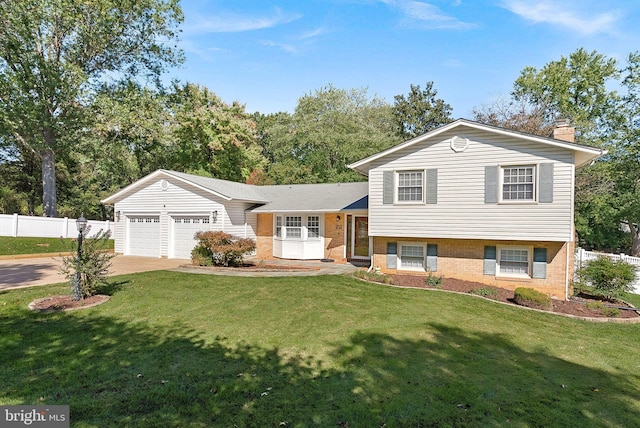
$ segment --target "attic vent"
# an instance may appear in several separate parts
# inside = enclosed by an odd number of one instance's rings
[[[451,144],[450,142],[451,149],[455,152],[463,152],[468,147],[469,143],[469,142],[468,138],[458,137],[460,136],[456,136],[451,139]]]
[[[169,185],[167,181],[167,180],[161,180],[160,182],[160,186],[163,191],[168,189]]]

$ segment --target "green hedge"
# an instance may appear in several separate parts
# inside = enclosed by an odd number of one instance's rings
[[[525,306],[539,309],[543,309],[547,310],[552,309],[553,305],[551,298],[545,294],[533,289],[521,287],[514,289],[514,301],[518,304]]]

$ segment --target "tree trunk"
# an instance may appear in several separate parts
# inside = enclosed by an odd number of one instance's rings
[[[633,257],[640,257],[640,225],[629,222],[629,226],[631,231],[632,239],[632,245],[631,252]]]
[[[56,179],[55,170],[55,152],[48,146],[40,152],[42,163],[42,174],[43,196],[43,216],[48,217],[57,217]]]

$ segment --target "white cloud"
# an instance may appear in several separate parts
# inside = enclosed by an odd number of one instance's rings
[[[393,8],[400,10],[405,16],[403,24],[410,27],[415,27],[425,29],[447,29],[462,30],[476,28],[475,24],[463,21],[454,16],[447,14],[437,7],[426,2],[410,0],[380,0],[384,3]],[[460,3],[453,3],[456,6]]]
[[[558,25],[585,35],[601,33],[609,33],[615,31],[615,25],[621,16],[620,12],[615,10],[604,12],[591,12],[587,2],[570,2],[555,0],[545,0],[534,2],[522,0],[504,0],[502,4],[504,8],[521,17],[536,24],[543,23]]]
[[[187,33],[210,33],[239,32],[250,31],[269,28],[288,23],[298,19],[303,15],[296,14],[286,14],[277,8],[270,15],[264,16],[250,16],[228,13],[224,13],[214,16],[200,16],[195,18],[194,22],[185,26]]]
[[[277,48],[286,52],[291,53],[298,53],[298,48],[292,45],[283,43],[276,42],[268,40],[264,40],[260,42],[260,43],[265,46]]]

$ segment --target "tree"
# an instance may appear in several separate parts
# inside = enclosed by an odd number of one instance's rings
[[[190,83],[181,86],[176,84],[169,96],[168,107],[171,114],[173,139],[172,156],[169,161],[174,169],[211,176],[222,179],[240,182],[245,181],[253,171],[262,170],[267,163],[256,136],[256,125],[249,114],[245,112],[244,105],[237,102],[230,104],[223,102],[217,95],[206,88]]]
[[[284,113],[260,118],[258,127],[263,151],[271,161],[268,172],[277,184],[298,183],[307,183],[351,181],[361,180],[360,176],[346,166],[350,163],[401,142],[395,134],[391,107],[384,101],[376,97],[370,98],[366,89],[339,89],[329,85],[299,99],[294,115]]]
[[[622,70],[623,74],[622,86],[625,91],[616,109],[617,115],[610,128],[613,143],[608,146],[610,154],[609,173],[610,180],[614,183],[612,191],[604,193],[602,197],[607,199],[610,205],[615,207],[614,221],[626,224],[631,234],[632,241],[631,252],[633,256],[640,256],[640,52],[629,53],[626,67]]]
[[[426,133],[438,127],[449,123],[453,120],[451,116],[452,111],[452,107],[441,99],[436,98],[437,92],[433,87],[433,82],[427,82],[424,90],[421,90],[419,85],[410,85],[410,91],[406,98],[404,95],[395,95],[394,100],[393,113],[394,115],[398,133],[402,139],[410,139]]]
[[[590,53],[581,48],[568,56],[549,63],[539,70],[534,67],[525,67],[515,82],[512,94],[517,101],[524,101],[543,110],[546,123],[552,123],[559,119],[569,119],[576,128],[576,141],[592,145],[601,145],[603,141],[602,133],[606,128],[606,123],[615,108],[618,98],[615,92],[608,89],[606,85],[620,76],[616,61],[594,51]]]
[[[73,146],[76,132],[87,126],[87,118],[84,107],[90,102],[95,87],[104,77],[128,79],[143,76],[158,82],[160,74],[166,66],[179,63],[182,58],[180,52],[168,44],[177,38],[175,28],[182,20],[182,13],[177,0],[142,0],[130,1],[108,0],[32,0],[28,1],[0,0],[0,120],[0,135],[10,136],[21,152],[31,152],[41,163],[43,190],[43,215],[55,216],[57,212],[56,181],[56,155]]]
[[[546,120],[544,108],[537,105],[531,105],[524,101],[509,100],[504,98],[500,98],[490,105],[479,107],[473,107],[472,114],[475,121],[485,124],[541,136],[548,137],[553,131],[553,124]]]

